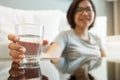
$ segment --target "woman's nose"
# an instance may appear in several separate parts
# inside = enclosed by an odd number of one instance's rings
[[[88,15],[88,12],[85,10],[83,10],[81,15]]]

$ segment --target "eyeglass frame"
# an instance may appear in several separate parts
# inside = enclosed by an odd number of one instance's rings
[[[93,11],[92,7],[88,7],[84,8],[81,7],[77,7],[75,11],[76,13],[81,14],[83,13],[81,12],[87,11],[85,12],[89,13]]]

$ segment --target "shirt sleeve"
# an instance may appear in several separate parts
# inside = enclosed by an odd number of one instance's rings
[[[100,37],[97,35],[95,35],[96,40],[99,46],[100,46],[100,50],[101,50],[105,51],[106,49],[105,44],[106,43],[102,41],[101,37]]]
[[[55,42],[59,44],[62,48],[63,50],[67,45],[67,41],[68,43],[67,39],[68,41],[67,32],[65,31],[61,31],[63,32],[60,32],[53,42],[54,43]]]

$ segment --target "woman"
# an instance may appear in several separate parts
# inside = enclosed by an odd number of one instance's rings
[[[51,62],[55,64],[59,71],[63,73],[67,73],[72,74],[71,78],[75,77],[74,78],[69,80],[90,80],[91,76],[89,75],[88,74],[89,71],[98,66],[100,65],[96,63],[100,63],[100,57],[104,57],[105,55],[104,47],[103,46],[99,37],[96,36],[89,32],[88,32],[93,26],[96,16],[95,6],[91,0],[74,0],[70,6],[67,13],[67,20],[71,27],[71,30],[61,32],[56,38],[51,45],[47,52],[47,54],[53,56],[53,58],[51,58]],[[19,37],[15,35],[9,35],[8,38],[10,40],[14,42],[10,44],[9,43],[10,54],[12,57],[13,61],[18,62],[23,59],[24,55],[25,49],[23,46],[19,46],[15,43],[18,41],[19,41]],[[57,57],[59,58],[54,58]]]

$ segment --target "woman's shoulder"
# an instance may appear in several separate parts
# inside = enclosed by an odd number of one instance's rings
[[[103,43],[102,42],[102,40],[100,36],[94,33],[89,33],[89,34],[91,37],[92,38],[99,44]]]
[[[71,29],[69,30],[60,31],[60,34],[67,34],[72,33],[72,30]]]
[[[102,39],[100,37],[100,36],[95,33],[89,32],[89,35],[98,40]]]
[[[68,37],[70,30],[62,30],[64,31],[60,31],[57,37],[63,37],[61,38],[65,37]]]

